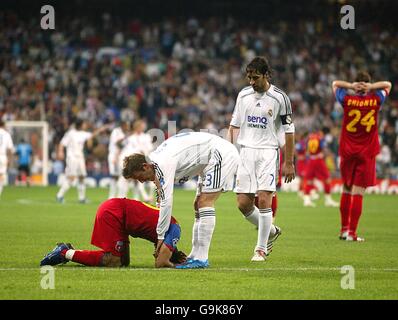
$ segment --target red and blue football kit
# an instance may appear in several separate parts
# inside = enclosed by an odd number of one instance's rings
[[[309,159],[307,160],[305,176],[307,180],[312,180],[316,178],[322,181],[326,181],[330,176],[329,172],[326,165],[324,158],[323,150],[325,146],[325,141],[322,136],[318,133],[312,133],[308,136],[307,143],[307,150],[309,154]]]
[[[379,90],[365,94],[348,95],[346,89],[338,88],[335,93],[337,101],[340,102],[344,110],[343,121],[340,139],[339,153],[341,157],[340,167],[342,179],[345,185],[349,186],[356,185],[364,188],[375,185],[376,181],[376,164],[375,159],[380,150],[380,146],[378,136],[378,113],[388,93],[384,90]]]
[[[305,139],[303,139],[298,142],[297,142],[295,147],[297,156],[296,159],[296,172],[298,177],[305,178],[306,165],[307,161],[306,156],[306,143]]]
[[[97,210],[91,243],[107,252],[111,252],[113,255],[122,256],[126,247],[129,242],[129,236],[145,239],[156,244],[158,239],[156,229],[159,216],[159,209],[141,202],[124,198],[114,198],[103,202]],[[174,250],[180,237],[180,228],[174,217],[171,217],[170,227],[165,236],[164,243],[170,250]]]

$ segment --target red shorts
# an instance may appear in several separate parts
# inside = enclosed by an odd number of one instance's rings
[[[365,188],[376,184],[376,157],[346,157],[348,158],[341,157],[340,165],[340,169],[342,180],[345,185],[350,187],[354,185],[359,186]]]
[[[298,177],[305,177],[306,173],[306,169],[307,161],[306,159],[301,159],[303,160],[297,160],[296,163],[296,172]]]
[[[323,158],[319,158],[321,159],[310,159],[307,161],[306,168],[305,178],[309,180],[318,179],[322,181],[324,181],[330,178],[330,175],[325,162]]]
[[[111,252],[114,256],[122,256],[128,247],[129,241],[129,235],[125,233],[124,220],[124,213],[122,208],[115,210],[113,206],[112,211],[111,211],[106,201],[104,204],[99,207],[96,215],[94,227],[92,235],[91,243],[107,252]]]

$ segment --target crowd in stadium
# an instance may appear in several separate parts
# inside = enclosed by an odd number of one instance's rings
[[[380,132],[382,151],[378,160],[378,177],[398,178],[398,90],[396,86],[398,74],[398,37],[396,31],[380,31],[377,25],[371,24],[359,26],[356,32],[342,32],[338,23],[314,18],[304,18],[297,23],[282,20],[270,24],[265,21],[248,22],[229,17],[209,18],[164,19],[154,22],[134,18],[122,20],[106,13],[98,17],[57,17],[55,31],[38,30],[38,17],[23,21],[10,11],[0,14],[0,119],[5,120],[47,120],[50,124],[50,154],[54,161],[57,144],[74,119],[81,118],[88,120],[94,128],[116,120],[133,120],[139,117],[147,120],[148,128],[160,128],[167,131],[168,121],[176,121],[177,129],[190,128],[196,130],[213,128],[219,131],[228,127],[238,91],[247,84],[244,74],[245,65],[258,54],[267,56],[274,70],[273,83],[284,89],[291,99],[295,125],[299,136],[306,131],[324,129],[331,153],[328,164],[334,176],[338,176],[338,140],[342,117],[342,109],[333,96],[331,84],[334,79],[352,80],[358,69],[366,68],[375,80],[390,80],[394,85],[381,113]],[[106,173],[106,156],[97,151],[96,156],[101,162],[89,157],[88,169]],[[106,144],[108,136],[103,134],[98,142]]]

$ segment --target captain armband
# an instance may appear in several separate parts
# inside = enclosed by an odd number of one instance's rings
[[[295,128],[294,124],[292,120],[292,115],[290,114],[286,114],[288,115],[283,115],[279,116],[281,117],[282,126],[284,130],[285,133],[293,133],[295,132]]]

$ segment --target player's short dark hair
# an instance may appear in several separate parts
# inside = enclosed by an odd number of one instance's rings
[[[371,77],[369,73],[368,72],[364,70],[360,70],[357,74],[355,80],[355,82],[369,82],[371,81]]]
[[[4,121],[0,119],[0,127],[4,127],[5,126],[5,122]]]
[[[261,56],[257,56],[247,65],[246,69],[246,73],[253,71],[256,71],[263,75],[264,75],[269,79],[272,77],[273,71],[266,57]]]
[[[129,156],[125,157],[123,161],[123,165],[122,174],[125,179],[130,179],[135,172],[143,171],[143,164],[148,163],[146,159],[145,155],[136,153]]]
[[[84,122],[84,120],[82,119],[76,119],[74,123],[75,124],[75,128],[77,129],[81,129]]]

